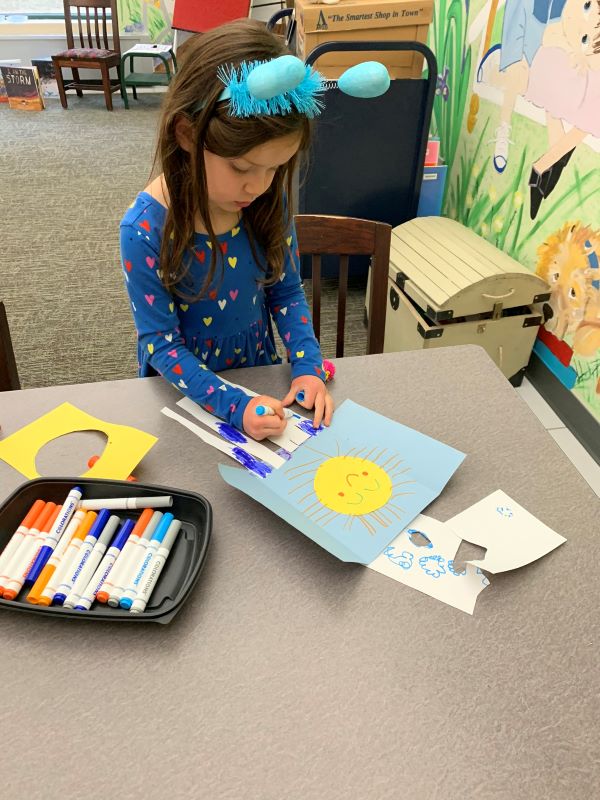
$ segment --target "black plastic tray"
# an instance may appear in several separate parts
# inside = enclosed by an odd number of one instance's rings
[[[201,495],[167,487],[123,481],[57,477],[36,479],[20,485],[0,506],[0,551],[4,548],[35,500],[39,498],[49,502],[62,503],[71,489],[76,485],[83,488],[83,499],[128,497],[158,495],[172,495],[174,506],[159,510],[172,512],[174,517],[182,521],[182,527],[144,612],[136,615],[125,610],[95,603],[89,611],[83,612],[56,606],[43,607],[24,602],[29,589],[25,589],[12,601],[0,599],[0,607],[69,619],[140,622],[170,622],[187,598],[198,578],[205,561],[212,529],[212,509],[210,503]],[[111,512],[125,518],[137,519],[143,510],[116,510]]]

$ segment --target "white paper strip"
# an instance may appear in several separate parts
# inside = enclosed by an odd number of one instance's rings
[[[312,425],[312,421],[308,418],[300,414],[293,412],[295,416],[289,419],[284,433],[276,437],[268,437],[270,441],[289,453],[293,452],[297,447],[315,435],[307,432],[298,425]],[[249,396],[253,397],[258,396],[255,392],[225,379],[219,375],[221,381],[230,385],[243,391]]]
[[[279,467],[286,462],[284,458],[258,442],[252,439],[208,412],[188,397],[184,397],[177,402],[178,406],[211,429],[219,433],[222,438],[254,455],[275,468]]]
[[[164,407],[160,412],[168,417],[178,422],[188,429],[208,444],[225,453],[233,458],[244,466],[251,472],[265,478],[271,471],[271,467],[260,461],[255,457],[238,446],[234,446],[226,442],[221,438],[206,431],[196,424],[192,422],[168,408]]]

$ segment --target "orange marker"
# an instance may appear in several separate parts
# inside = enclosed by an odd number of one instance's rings
[[[3,569],[3,574],[0,578],[0,597],[10,581],[10,580],[18,574],[19,565],[24,561],[26,552],[37,538],[40,532],[45,525],[49,517],[56,508],[56,504],[52,503],[46,503],[37,518],[31,526],[18,547],[15,551],[10,560]]]
[[[85,539],[97,516],[97,513],[93,511],[88,511],[85,515],[82,521],[70,540],[61,560],[43,589],[40,594],[37,604],[43,606],[49,606],[51,603],[57,588],[63,581],[64,576],[68,573],[69,568],[73,566],[75,557],[84,539]],[[29,602],[29,595],[27,599]]]
[[[100,590],[96,595],[96,600],[102,603],[107,603],[112,590],[118,585],[120,577],[120,569],[123,569],[123,565],[127,565],[129,558],[128,554],[134,546],[138,543],[140,538],[154,514],[155,509],[151,508],[145,508],[131,532],[108,577],[109,580],[104,581]]]
[[[22,543],[25,537],[45,506],[45,501],[38,499],[33,504],[27,514],[18,527],[4,548],[0,556],[0,586],[4,575],[4,568],[9,564],[12,557]]]
[[[86,512],[82,510],[76,510],[74,514],[60,538],[57,545],[25,599],[29,603],[38,604],[42,592],[58,566],[71,540],[85,518]]]
[[[49,502],[42,513],[44,516],[50,507],[49,515],[41,530],[37,531],[37,536],[31,541],[23,542],[23,546],[19,549],[15,555],[15,562],[14,567],[11,563],[11,576],[4,589],[3,595],[4,599],[11,600],[15,599],[20,591],[39,550],[46,538],[46,535],[52,527],[61,510],[62,506]]]
[[[93,455],[88,461],[88,467],[91,469],[94,465],[99,459],[99,455]],[[126,480],[132,482],[137,482],[137,480],[134,476],[130,475]]]

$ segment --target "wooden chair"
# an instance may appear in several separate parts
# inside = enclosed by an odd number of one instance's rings
[[[0,301],[0,391],[6,391],[17,390],[21,388],[8,323],[4,304]]]
[[[386,223],[356,218],[322,215],[301,214],[295,216],[295,220],[300,255],[312,255],[313,324],[316,336],[320,340],[321,294],[321,255],[339,255],[339,261],[336,357],[342,357],[344,352],[344,330],[348,281],[348,264],[350,255],[371,255],[371,271],[369,296],[367,305],[368,313],[367,354],[383,353],[391,232],[391,226]]]
[[[117,8],[117,0],[73,0],[73,9],[70,0],[64,0],[64,10],[67,44],[67,50],[52,56],[62,107],[67,108],[66,91],[74,89],[79,97],[83,96],[83,89],[103,90],[107,109],[112,110],[112,92],[121,91],[121,56]],[[80,80],[79,69],[101,70],[101,80]],[[113,49],[109,48],[108,40],[107,13],[109,8],[111,13]],[[71,69],[73,78],[65,83],[62,74],[62,68]],[[117,79],[110,79],[109,70],[114,67],[117,72]],[[75,22],[78,35],[78,42],[76,45],[73,30]]]

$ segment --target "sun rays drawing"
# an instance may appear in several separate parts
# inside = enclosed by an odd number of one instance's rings
[[[464,454],[419,432],[395,422],[347,399],[335,413],[332,425],[297,448],[291,458],[264,478],[257,477],[242,469],[220,465],[220,472],[225,480],[291,524],[341,560],[368,564],[439,494],[463,459]]]
[[[354,525],[362,526],[371,535],[375,535],[378,528],[397,525],[405,509],[398,505],[401,496],[415,494],[409,487],[415,482],[407,476],[411,469],[397,453],[390,453],[388,448],[352,448],[342,455],[341,446],[337,441],[337,454],[332,457],[311,444],[304,445],[301,454],[318,456],[301,462],[300,453],[287,471],[291,485],[288,496],[298,492],[297,500],[307,518],[324,527],[342,518],[342,528],[349,533]]]

